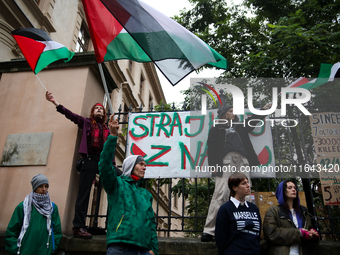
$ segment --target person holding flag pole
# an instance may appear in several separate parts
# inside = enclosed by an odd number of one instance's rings
[[[27,61],[33,72],[45,91],[48,91],[44,85],[37,75],[43,69],[50,64],[61,59],[65,59],[65,63],[66,62],[70,61],[73,57],[75,53],[70,51],[63,45],[59,43],[52,40],[46,31],[34,28],[20,28],[12,31],[12,35],[16,41],[20,49]],[[103,70],[101,62],[98,66],[103,83],[106,97],[110,99]],[[113,113],[112,105],[110,103],[109,105],[111,113]]]
[[[56,101],[52,93],[46,91],[46,100],[54,104],[57,111],[76,124],[79,128],[83,130],[82,137],[79,149],[79,153],[83,158],[80,170],[79,188],[75,206],[75,214],[73,222],[74,230],[74,236],[78,238],[90,239],[92,236],[87,230],[85,226],[85,220],[87,213],[90,193],[93,181],[98,173],[98,167],[99,157],[105,142],[110,133],[106,123],[107,118],[105,109],[103,105],[99,103],[97,103],[92,106],[89,118],[85,118],[72,112]],[[120,175],[122,171],[115,167],[118,175]],[[114,159],[112,164],[115,164]]]
[[[83,159],[80,176],[80,181],[77,199],[75,209],[75,217],[73,221],[75,237],[84,238],[92,238],[92,234],[88,233],[85,227],[85,221],[89,200],[89,196],[92,184],[98,169],[99,154],[106,139],[109,134],[109,130],[105,124],[106,118],[104,106],[98,103],[92,106],[90,118],[85,118],[73,113],[58,103],[51,94],[47,90],[37,75],[37,73],[53,62],[63,59],[67,62],[71,60],[75,53],[70,51],[63,45],[52,40],[46,31],[34,28],[20,28],[12,31],[12,35],[16,41],[21,51],[35,75],[46,92],[46,99],[54,104],[59,112],[79,126],[84,131],[81,142],[79,151]],[[100,73],[102,77],[106,95],[109,97],[101,65],[99,67]],[[110,105],[111,112],[113,113],[111,103]],[[120,170],[115,169],[119,172]]]

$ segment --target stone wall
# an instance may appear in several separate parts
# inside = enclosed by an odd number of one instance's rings
[[[176,254],[181,255],[212,255],[217,254],[217,249],[214,242],[202,243],[198,238],[167,238],[164,237],[158,238],[159,242],[159,251],[160,255],[172,255]],[[105,236],[95,236],[90,240],[86,240],[75,238],[71,236],[66,236],[64,235],[60,246],[57,255],[106,255],[106,240]],[[319,245],[317,254],[338,255],[340,248],[340,242],[332,241],[321,241]],[[5,232],[0,232],[0,255],[9,254],[4,249],[4,244]]]

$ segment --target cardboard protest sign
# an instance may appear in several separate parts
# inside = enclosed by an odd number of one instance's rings
[[[324,202],[325,205],[340,205],[340,155],[340,113],[332,112],[325,112],[323,113],[313,113],[310,117],[311,129],[314,141],[315,153],[317,154],[316,165],[314,171],[318,172],[320,178]]]
[[[340,184],[340,157],[339,159],[340,151],[340,113],[332,112],[314,113],[310,116],[311,129],[313,137],[314,142],[315,152],[317,154],[316,165],[314,171],[318,172],[320,178],[321,184]]]
[[[327,185],[321,185],[322,189],[323,197],[325,206],[326,205],[340,205],[340,184],[333,184]]]
[[[339,170],[340,164],[340,155],[336,156],[317,156],[315,171],[319,173],[320,180],[322,184],[340,184],[340,168]]]
[[[314,142],[315,149],[315,153],[320,156],[338,156],[340,153],[340,113],[328,112],[323,113],[313,113],[310,117],[311,128]]]

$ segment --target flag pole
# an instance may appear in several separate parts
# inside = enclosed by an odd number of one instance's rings
[[[37,75],[36,73],[35,75],[36,77],[39,81],[42,86],[45,90],[46,91],[47,91],[46,87],[45,87]]]
[[[114,113],[111,102],[109,95],[108,89],[107,86],[106,81],[103,70],[102,65],[102,63],[98,63],[98,65],[101,77],[103,84],[103,88],[104,86],[105,93],[109,102],[109,106],[111,113],[111,114],[115,114]]]

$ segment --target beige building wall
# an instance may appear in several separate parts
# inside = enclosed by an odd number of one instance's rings
[[[79,157],[77,151],[79,144],[79,129],[55,109],[54,105],[46,100],[44,90],[32,72],[19,72],[17,73],[3,73],[1,79],[0,107],[1,111],[0,118],[1,127],[0,144],[0,153],[2,154],[6,140],[8,134],[53,132],[48,159],[46,166],[36,166],[0,167],[0,203],[7,204],[0,211],[0,232],[5,230],[15,207],[31,190],[30,180],[35,174],[42,173],[48,177],[50,184],[49,192],[52,199],[58,206],[64,233],[71,233],[75,199],[78,185],[78,175],[74,168],[74,163]],[[88,66],[76,68],[47,70],[38,74],[40,78],[48,89],[52,91],[58,102],[75,112],[87,117],[93,104],[102,101],[104,92],[101,85]]]
[[[33,27],[47,31],[50,35],[51,39],[64,45],[71,50],[75,51],[80,28],[83,21],[86,23],[85,16],[81,2],[81,0],[42,0],[38,1],[30,0],[1,0],[0,5],[0,61],[8,60],[22,56],[21,52],[18,49],[15,41],[10,32],[17,28],[26,27]],[[88,50],[93,50],[92,44],[90,44]]]
[[[0,211],[0,231],[5,231],[15,206],[22,201],[31,190],[30,180],[36,174],[41,173],[47,176],[50,182],[50,195],[53,201],[58,205],[62,224],[63,233],[68,234],[72,233],[72,222],[74,214],[74,205],[77,193],[79,177],[75,167],[75,162],[79,158],[78,149],[82,130],[58,113],[53,104],[45,100],[45,91],[31,70],[26,68],[19,71],[1,73],[0,80],[0,152],[2,154],[6,140],[8,134],[53,132],[49,154],[46,166],[24,166],[0,167],[0,204],[4,205]],[[47,31],[53,40],[63,44],[72,51],[76,50],[77,40],[82,26],[88,31],[81,0],[1,0],[0,5],[0,63],[23,57],[11,33],[15,29],[22,27],[34,27]],[[101,79],[98,73],[97,64],[89,64],[60,66],[45,69],[37,74],[47,89],[52,92],[57,101],[75,113],[88,118],[93,103],[104,102],[104,92]],[[123,112],[128,111],[131,105],[133,111],[139,111],[139,107],[143,107],[143,111],[149,111],[151,106],[166,102],[155,67],[152,63],[138,63],[126,60],[108,62],[104,64],[117,88],[112,91],[110,100],[115,113],[121,108]],[[116,151],[116,163],[121,166],[125,153],[125,137],[121,135]],[[105,191],[101,190],[101,200],[99,214],[105,215],[107,203]],[[163,194],[160,215],[167,215],[168,210],[165,205],[169,198],[167,193]],[[95,197],[91,199],[88,214],[94,213]],[[105,219],[99,219],[98,226],[105,227]],[[88,51],[93,51],[93,46],[90,40],[88,47]],[[177,216],[177,209],[173,207],[171,213]],[[127,120],[127,115],[119,120]]]

